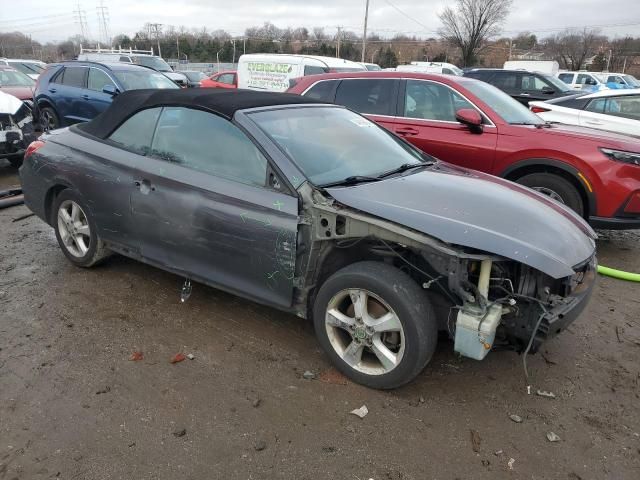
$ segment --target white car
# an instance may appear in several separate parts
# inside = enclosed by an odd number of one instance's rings
[[[598,91],[607,89],[606,80],[601,74],[591,72],[582,71],[578,72],[561,72],[557,74],[558,78],[575,90]]]
[[[46,63],[37,60],[25,59],[16,59],[0,58],[0,65],[7,66],[11,67],[25,74],[34,80],[37,80],[40,74],[46,67]]]
[[[562,97],[544,102],[540,101],[534,101],[529,104],[531,110],[547,121],[588,127],[632,135],[640,137],[640,89],[626,89],[622,90],[605,90],[593,93]]]

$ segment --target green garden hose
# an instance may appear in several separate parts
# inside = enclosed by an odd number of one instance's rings
[[[640,282],[640,274],[636,273],[632,273],[614,269],[600,265],[599,264],[597,271],[602,275],[603,275],[619,279],[624,280],[635,282]]]

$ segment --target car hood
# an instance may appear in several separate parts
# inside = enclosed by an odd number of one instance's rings
[[[628,135],[602,130],[565,124],[552,124],[551,127],[540,129],[549,135],[562,136],[575,140],[595,142],[600,146],[617,148],[635,152],[640,152],[640,141]],[[546,106],[543,102],[541,106]]]
[[[33,90],[31,87],[15,86],[2,86],[0,89],[2,92],[13,95],[21,100],[29,100],[33,99],[34,93],[33,95]]]
[[[574,273],[573,268],[594,255],[596,234],[584,220],[566,207],[534,191],[503,179],[440,162],[429,169],[400,177],[348,187],[333,187],[325,189],[333,198],[344,205],[410,228],[452,244],[473,248],[515,260],[557,278],[569,276]]]

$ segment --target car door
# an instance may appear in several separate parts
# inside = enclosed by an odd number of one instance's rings
[[[394,131],[396,116],[398,92],[400,83],[400,79],[367,78],[365,79],[343,79],[337,86],[335,97],[335,103],[344,106],[364,115],[390,131]]]
[[[541,76],[535,73],[522,73],[520,76],[521,97],[525,97],[528,99],[526,105],[527,107],[529,101],[544,101],[556,97],[556,88],[548,82]]]
[[[236,88],[235,81],[235,74],[231,73],[225,73],[220,75],[217,79],[217,88],[222,88],[231,89]]]
[[[116,85],[112,78],[104,71],[98,68],[91,67],[88,72],[87,87],[83,93],[83,98],[86,102],[89,118],[93,118],[108,108],[112,102],[113,98],[110,94],[103,92],[104,88],[108,86],[112,86],[115,92]]]
[[[298,197],[281,192],[283,182],[266,182],[275,175],[265,156],[240,129],[227,120],[210,112],[180,107],[165,107],[160,115],[149,154],[143,157],[131,196],[131,205],[142,256],[148,261],[188,277],[203,281],[226,290],[279,306],[290,306],[292,299],[297,233]]]
[[[83,66],[65,66],[61,82],[56,87],[58,91],[56,93],[57,100],[56,105],[59,114],[63,120],[65,125],[70,125],[76,123],[90,120],[89,113],[89,109],[86,100],[83,96],[86,88],[86,83],[88,68]]]
[[[506,71],[496,72],[489,80],[488,82],[502,90],[513,98],[527,105],[529,100],[527,96],[521,95],[522,91],[521,88],[520,77],[517,71]]]
[[[625,95],[623,96],[609,97],[592,99],[580,113],[580,117],[579,121],[581,126],[595,128],[633,135],[640,135],[640,95]]]
[[[481,111],[459,93],[447,85],[433,81],[423,80],[405,80],[401,86],[401,96],[400,114],[395,121],[395,132],[425,152],[447,162],[474,169],[490,172],[493,166],[497,139],[496,128]],[[456,120],[456,110],[467,108],[478,110],[486,122],[482,133],[472,133],[470,129]]]

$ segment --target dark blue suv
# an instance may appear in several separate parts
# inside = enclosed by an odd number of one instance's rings
[[[43,130],[49,130],[92,119],[107,108],[115,95],[126,90],[161,88],[179,88],[174,82],[161,73],[146,67],[122,63],[100,63],[84,61],[69,61],[49,65],[37,80],[34,98],[40,126]]]

